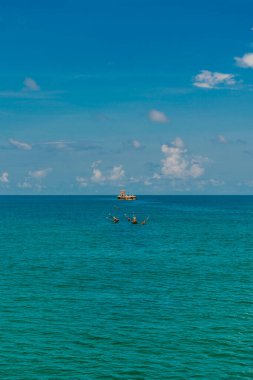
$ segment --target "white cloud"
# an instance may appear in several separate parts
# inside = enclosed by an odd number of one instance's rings
[[[103,175],[101,170],[97,168],[93,168],[91,179],[91,181],[99,183],[97,182],[102,182],[106,179],[105,178]]]
[[[68,145],[68,143],[63,141],[56,141],[52,142],[43,143],[40,145],[48,145],[53,147],[57,149],[63,149],[67,147]]]
[[[133,140],[132,142],[132,146],[137,149],[141,147],[141,143],[137,140]]]
[[[152,179],[158,180],[161,179],[161,175],[157,173],[154,173],[152,177]]]
[[[106,181],[117,181],[121,179],[125,176],[125,171],[122,165],[118,165],[113,166],[109,173],[110,174],[103,174],[102,170],[97,166],[103,162],[100,160],[92,163],[91,167],[92,169],[92,174],[90,178],[92,182],[98,183],[102,183]]]
[[[98,161],[94,161],[91,166],[92,170],[91,181],[97,183],[101,183],[105,181],[105,177],[102,172],[98,167],[102,162],[102,160],[96,160]]]
[[[40,192],[47,187],[42,183],[42,181],[52,170],[52,168],[48,168],[46,169],[42,169],[33,171],[29,171],[27,175],[22,182],[17,183],[17,187],[24,190],[29,189],[36,190],[34,191]]]
[[[218,135],[217,137],[217,141],[221,144],[228,144],[228,140],[222,135]]]
[[[34,186],[34,189],[39,192],[41,192],[44,188],[45,190],[46,186],[41,184],[36,183]]]
[[[154,109],[149,112],[149,119],[154,122],[159,123],[165,123],[169,122],[169,120],[167,116],[162,112]]]
[[[100,183],[105,181],[105,177],[102,172],[98,167],[102,162],[102,160],[96,160],[98,161],[94,161],[91,166],[92,170],[91,181],[96,183]]]
[[[21,183],[18,183],[18,187],[22,189],[25,189],[32,188],[32,186],[30,182],[26,179],[27,180],[23,180],[25,181]]]
[[[197,186],[201,188],[203,191],[203,189],[207,189],[210,190],[210,188],[216,188],[220,187],[221,188],[225,185],[225,181],[219,179],[211,178],[210,179],[200,180],[201,181],[197,182]]]
[[[29,77],[27,77],[23,82],[23,88],[22,88],[18,91],[8,90],[4,91],[0,91],[0,98],[21,99],[55,99],[64,92],[62,91],[41,91],[40,87],[37,82],[33,79]]]
[[[113,181],[118,180],[123,178],[125,174],[125,172],[122,165],[118,165],[120,166],[114,166],[111,171],[109,176],[108,179]]]
[[[243,68],[253,68],[253,53],[247,53],[240,57],[235,57],[236,65]]]
[[[58,93],[59,94],[61,93],[58,91],[50,91],[45,92],[37,91],[30,91],[22,89],[22,91],[0,91],[0,98],[21,99],[55,99]]]
[[[246,181],[245,184],[248,186],[253,187],[253,180],[248,180],[250,181]],[[240,186],[242,185],[241,183]]]
[[[161,147],[161,151],[165,154],[165,158],[161,160],[162,164],[162,172],[163,176],[168,177],[172,179],[177,179],[196,178],[201,176],[204,172],[204,168],[202,167],[202,163],[206,160],[202,157],[195,157],[197,156],[190,157],[185,147],[183,142],[180,138],[176,138],[170,145],[164,143]]]
[[[24,85],[23,91],[40,91],[40,87],[36,82],[35,80],[30,77],[29,77],[25,78],[25,79],[23,83]]]
[[[184,147],[184,143],[182,139],[178,137],[176,137],[173,142],[173,145],[179,148],[183,149]]]
[[[3,173],[0,177],[0,182],[4,184],[10,183],[9,182],[9,176],[8,172],[3,172]]]
[[[14,146],[18,149],[25,150],[31,150],[32,148],[32,146],[31,145],[27,143],[21,142],[18,141],[13,139],[9,139],[9,143]]]
[[[102,163],[102,160],[96,160],[98,161],[94,161],[91,166],[93,168],[95,168]]]
[[[212,184],[211,185],[216,187],[221,186],[222,186],[226,183],[224,181],[216,179],[211,178],[210,180],[209,178],[208,184]]]
[[[131,176],[129,179],[129,182],[132,183],[139,183],[140,182],[140,178],[135,177]]]
[[[226,145],[230,144],[229,145],[233,144],[240,145],[246,145],[247,143],[248,142],[241,138],[239,138],[233,139],[225,137],[224,135],[218,135],[211,141],[221,144]]]
[[[35,179],[39,180],[46,177],[52,170],[51,168],[46,168],[48,169],[44,169],[33,171],[29,171],[29,176]]]
[[[201,165],[201,163],[193,159],[190,163],[190,167],[189,169],[188,176],[195,178],[200,177],[203,173],[204,175],[204,169]],[[187,175],[187,172],[186,173]]]
[[[32,189],[39,192],[40,192],[47,187],[43,184],[42,184],[40,180],[46,176],[48,174],[45,174],[44,170],[38,170],[40,171],[30,172],[32,171],[29,172],[27,177],[25,177],[24,181],[18,183],[17,187],[24,190],[28,189]],[[36,181],[39,180],[39,182]]]
[[[77,175],[76,180],[80,187],[87,187],[87,183],[85,178],[83,177],[78,176]]]
[[[212,89],[235,85],[236,81],[233,74],[228,74],[216,72],[212,72],[207,70],[202,70],[199,74],[195,76],[193,85],[200,88]]]
[[[43,142],[36,145],[38,145],[42,147],[47,147],[58,150],[64,150],[62,149],[68,148],[74,145],[75,143],[75,141],[70,141],[58,140],[60,141],[55,141]]]

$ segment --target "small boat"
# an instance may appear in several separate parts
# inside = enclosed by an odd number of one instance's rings
[[[117,197],[118,200],[127,200],[129,201],[136,200],[137,196],[136,198],[136,195],[130,194],[126,194],[126,191],[125,190],[121,190],[119,195]]]

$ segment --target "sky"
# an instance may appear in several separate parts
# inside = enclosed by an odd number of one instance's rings
[[[253,0],[91,0],[42,0],[0,0],[0,195],[51,194],[118,194],[122,187],[129,192],[139,194],[253,194]]]

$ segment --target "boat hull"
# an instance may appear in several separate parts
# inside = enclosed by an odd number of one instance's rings
[[[136,197],[122,197],[118,196],[117,198],[118,200],[122,200],[131,201],[136,200]]]

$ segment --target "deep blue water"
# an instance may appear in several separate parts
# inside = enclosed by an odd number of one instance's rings
[[[253,379],[253,197],[217,197],[151,196],[141,197],[135,202],[116,201],[112,196],[92,197],[0,197],[0,295],[1,299],[0,320],[0,378],[6,380],[38,380],[133,379]],[[129,224],[124,217],[124,212],[130,215],[134,212],[139,220],[149,215],[149,223],[145,226]],[[106,217],[110,211],[121,218],[119,224],[112,224]]]

